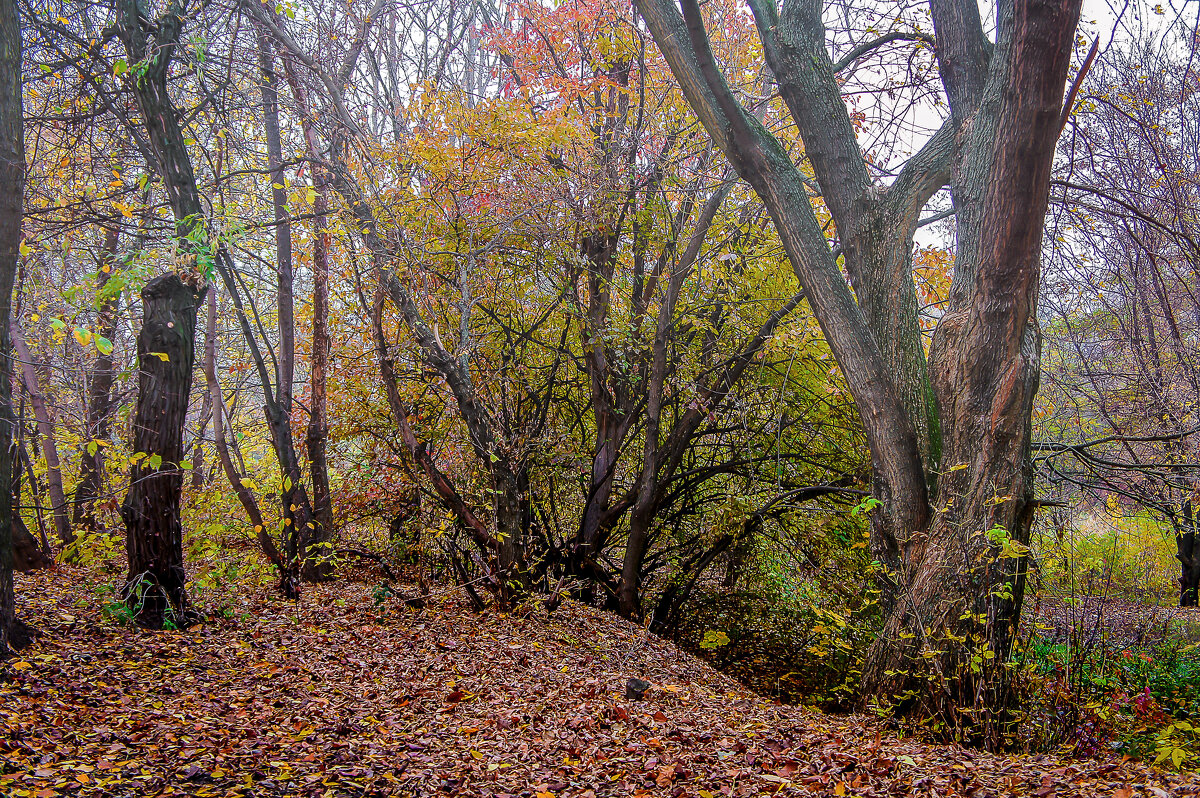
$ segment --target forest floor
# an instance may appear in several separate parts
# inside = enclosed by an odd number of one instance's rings
[[[1196,775],[1162,773],[1135,762],[1070,762],[1046,756],[1004,756],[896,737],[861,716],[826,716],[810,709],[772,704],[673,645],[611,615],[569,601],[550,614],[540,607],[523,616],[472,612],[454,591],[417,611],[352,580],[309,588],[299,604],[284,602],[265,588],[238,591],[219,617],[184,632],[150,633],[118,625],[103,615],[104,591],[117,577],[78,568],[18,575],[18,612],[42,633],[35,645],[0,666],[0,795],[374,796],[672,796],[821,795],[844,796],[1135,796],[1200,795]],[[640,676],[653,684],[642,701],[625,699],[626,679]]]

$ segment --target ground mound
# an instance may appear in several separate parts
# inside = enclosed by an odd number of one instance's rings
[[[612,616],[568,601],[550,615],[540,608],[525,615],[473,614],[453,591],[435,597],[424,610],[411,609],[363,584],[340,582],[310,588],[297,606],[263,592],[240,592],[224,618],[184,632],[146,633],[104,620],[92,575],[79,569],[18,576],[19,612],[42,632],[36,645],[0,667],[0,794],[21,796],[86,795],[121,796],[373,796],[377,795],[562,796],[740,796],[753,795],[954,796],[1199,795],[1195,776],[1162,774],[1134,762],[1065,762],[1046,757],[1007,757],[895,738],[860,717],[831,717],[803,708],[773,705],[674,646]],[[643,701],[624,698],[630,676],[652,683]]]

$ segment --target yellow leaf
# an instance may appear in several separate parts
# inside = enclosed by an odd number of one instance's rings
[[[158,358],[164,362],[169,362],[169,356],[167,353],[157,352],[148,352],[146,356],[153,356]]]
[[[844,781],[840,781],[834,786],[833,793],[836,796],[846,796],[846,784]]]

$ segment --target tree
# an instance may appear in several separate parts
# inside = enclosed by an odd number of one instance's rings
[[[163,178],[174,217],[179,263],[176,268],[150,281],[142,291],[143,323],[138,336],[138,395],[134,426],[134,457],[128,491],[120,512],[126,525],[129,572],[125,590],[126,602],[140,624],[158,629],[169,623],[179,628],[191,622],[186,587],[180,515],[184,452],[183,435],[192,381],[197,310],[204,291],[204,281],[213,261],[196,183],[167,85],[171,59],[182,25],[182,8],[175,4],[153,24],[143,14],[136,0],[120,0],[117,6],[120,36],[130,59],[138,68],[134,92],[156,166]]]
[[[1197,414],[1200,403],[1200,367],[1192,341],[1200,325],[1200,303],[1194,285],[1200,262],[1200,228],[1194,211],[1200,202],[1200,127],[1198,123],[1195,56],[1198,42],[1190,26],[1171,26],[1156,34],[1145,34],[1103,54],[1085,84],[1071,130],[1061,146],[1065,167],[1055,186],[1060,195],[1051,216],[1054,226],[1044,302],[1052,369],[1048,369],[1038,458],[1048,484],[1086,496],[1090,505],[1109,501],[1154,514],[1174,532],[1179,563],[1180,606],[1195,606],[1200,588],[1200,551],[1196,514],[1198,481]]]
[[[932,0],[936,55],[950,116],[886,186],[873,177],[839,88],[836,63],[828,52],[820,0],[792,0],[777,8],[771,0],[750,1],[763,52],[802,139],[821,194],[839,234],[839,251],[830,251],[804,177],[773,135],[748,113],[714,59],[699,4],[681,0],[682,11],[668,0],[636,0],[638,9],[705,129],[767,206],[795,271],[858,406],[873,461],[872,549],[882,566],[889,613],[883,632],[869,650],[863,669],[863,703],[903,696],[957,733],[1000,745],[1007,692],[1005,672],[1024,587],[1024,556],[1033,509],[1029,419],[1038,376],[1038,267],[1051,164],[1080,2],[1005,0],[997,4],[997,40],[988,41],[974,0]],[[912,237],[928,199],[949,182],[957,232],[955,270],[948,308],[937,326],[928,358],[922,347],[911,267]],[[857,59],[896,36],[864,40]],[[893,33],[917,40],[916,31]]]
[[[13,494],[9,489],[16,458],[16,432],[11,397],[13,355],[9,327],[14,280],[22,243],[21,232],[22,209],[25,180],[25,159],[22,106],[22,41],[18,11],[14,0],[0,0],[0,487],[0,562],[0,658],[29,643],[29,628],[16,617],[13,578]]]

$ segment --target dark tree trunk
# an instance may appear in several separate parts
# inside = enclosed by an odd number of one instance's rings
[[[15,0],[0,0],[0,486],[10,486],[16,451],[14,444],[17,438],[11,398],[12,374],[12,349],[9,334],[12,295],[21,239],[22,206],[25,181],[25,156],[23,134],[20,21]],[[16,618],[13,579],[13,497],[11,491],[0,489],[0,659],[27,644],[30,638],[29,629]]]
[[[188,284],[173,272],[150,281],[142,291],[144,321],[138,337],[138,399],[134,424],[133,451],[141,456],[131,469],[130,487],[120,511],[126,527],[129,573],[125,588],[126,602],[141,626],[161,629],[166,621],[180,628],[192,620],[186,595],[180,510],[183,471],[178,467],[184,453],[182,440],[192,382],[197,309],[204,290]]]
[[[95,531],[98,523],[94,513],[94,504],[102,489],[106,449],[101,444],[107,442],[113,406],[113,389],[116,373],[111,349],[107,352],[99,351],[87,379],[87,397],[85,443],[80,462],[80,476],[73,498],[73,524]],[[100,298],[98,321],[99,334],[111,342],[115,336],[119,293],[106,290],[115,264],[120,230],[112,227],[106,234],[97,282],[97,292]]]
[[[22,483],[20,462],[23,458],[23,441],[15,440],[13,444],[13,464],[11,468],[11,501],[13,564],[15,570],[20,572],[53,567],[53,555],[43,528],[42,540],[40,544],[28,528],[22,515]],[[14,428],[20,437],[20,426]]]
[[[1183,503],[1182,524],[1176,524],[1177,558],[1181,565],[1179,606],[1184,607],[1200,606],[1200,538],[1197,532],[1197,519],[1193,510],[1192,502],[1188,500]]]

